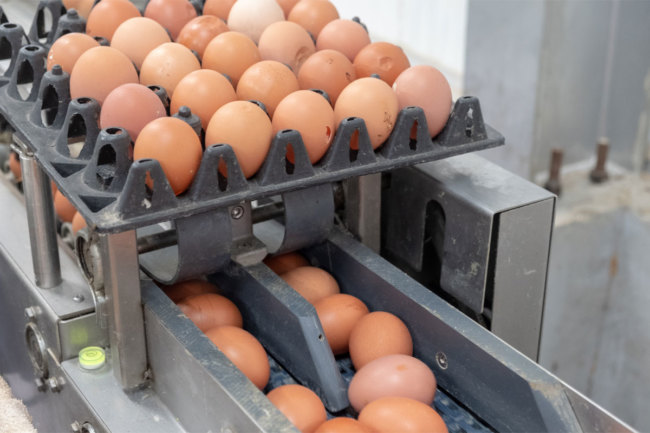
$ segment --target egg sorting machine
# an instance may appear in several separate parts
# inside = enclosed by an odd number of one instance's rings
[[[313,264],[332,272],[344,292],[361,298],[371,310],[387,310],[401,317],[412,332],[416,356],[432,368],[440,384],[436,406],[452,431],[626,431],[630,429],[536,364],[555,197],[473,154],[441,159],[504,143],[502,136],[484,123],[476,98],[458,99],[444,131],[432,141],[426,134],[426,121],[418,108],[401,111],[394,133],[377,154],[370,149],[362,120],[344,120],[325,159],[314,167],[308,162],[299,134],[290,131],[276,137],[264,167],[253,180],[244,180],[229,146],[209,146],[190,192],[178,199],[172,194],[156,161],[127,161],[128,136],[120,129],[98,130],[94,100],[69,100],[66,74],[42,71],[46,45],[63,32],[84,28],[77,16],[63,13],[59,1],[41,1],[29,36],[12,22],[0,25],[0,57],[12,60],[0,83],[0,112],[13,132],[13,148],[20,156],[23,194],[7,179],[0,180],[0,342],[0,371],[27,406],[41,431],[165,431],[276,432],[296,430],[282,415],[175,306],[153,281],[168,283],[207,274],[241,309],[247,329],[261,341],[273,359],[272,383],[295,380],[315,389],[331,413],[346,412],[349,364],[332,356],[313,308],[260,261],[270,252],[301,251]],[[91,227],[78,232],[72,247],[57,235],[50,185],[50,177],[78,208]],[[81,367],[77,358],[79,351],[88,345],[107,347],[106,365],[91,372]],[[67,140],[82,135],[86,143],[78,159],[69,156]],[[44,29],[42,14],[47,8],[54,18],[50,29]],[[290,143],[295,153],[295,165],[288,164],[284,155]],[[144,186],[148,174],[159,187],[152,191]],[[359,151],[351,151],[349,144],[356,134]],[[227,165],[228,177],[219,174],[219,163]]]

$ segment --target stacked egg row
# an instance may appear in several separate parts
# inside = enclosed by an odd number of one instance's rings
[[[265,263],[306,300],[314,306],[326,338],[335,356],[349,355],[356,372],[349,385],[348,395],[351,406],[358,414],[358,419],[342,416],[328,420],[326,409],[314,391],[301,385],[292,384],[279,386],[268,391],[267,398],[300,430],[307,433],[376,432],[448,432],[445,423],[432,407],[436,389],[436,377],[427,365],[413,356],[413,342],[408,328],[399,317],[384,311],[370,311],[361,300],[351,295],[340,292],[339,285],[332,275],[321,269],[313,266],[300,254],[290,253],[265,259]],[[210,340],[261,390],[266,390],[270,375],[270,366],[265,350],[256,338],[242,328],[242,316],[234,303],[218,293],[217,287],[204,281],[195,280],[165,287],[164,291]]]
[[[71,98],[92,97],[101,104],[100,127],[123,127],[134,142],[133,159],[152,158],[158,160],[174,192],[179,195],[189,187],[198,169],[204,147],[225,142],[232,147],[246,178],[254,176],[266,158],[273,138],[279,131],[294,129],[300,132],[311,162],[316,164],[327,151],[342,119],[358,116],[365,121],[373,148],[378,148],[390,135],[400,109],[414,105],[423,107],[431,137],[440,133],[448,118],[452,102],[450,88],[444,76],[432,66],[412,66],[401,48],[386,42],[372,42],[363,26],[357,21],[340,19],[335,7],[327,0],[280,1],[270,0],[207,0],[200,17],[189,0],[150,0],[142,16],[137,8],[127,0],[102,0],[89,10],[81,0],[64,1],[67,7],[78,7],[87,17],[86,34],[74,33],[64,35],[53,44],[48,54],[47,69],[57,64],[70,74]],[[186,122],[168,116],[177,112],[185,105],[201,120],[202,133],[199,137]],[[170,100],[161,100],[149,86],[163,87]]]

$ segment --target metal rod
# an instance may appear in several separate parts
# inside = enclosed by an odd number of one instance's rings
[[[607,157],[608,155],[610,143],[608,138],[604,137],[600,137],[598,141],[597,146],[597,157],[596,166],[590,173],[590,180],[594,183],[602,183],[608,179],[608,174],[606,168]]]
[[[137,250],[139,254],[143,254],[164,248],[172,246],[177,244],[178,239],[176,230],[168,230],[161,232],[144,236],[137,239]]]
[[[544,188],[553,193],[559,196],[561,192],[561,181],[560,176],[563,157],[563,150],[558,148],[552,149],[551,162],[549,173],[549,180],[545,183]]]
[[[177,244],[178,238],[176,230],[173,229],[143,236],[137,239],[137,250],[139,254],[143,254],[172,246]],[[253,224],[269,220],[284,215],[284,207],[283,203],[274,203],[258,207],[252,210],[252,222]]]
[[[279,217],[284,215],[284,204],[281,202],[261,206],[253,209],[252,212],[252,222],[253,224],[265,221]]]
[[[113,369],[116,377],[125,390],[133,389],[145,381],[145,373],[147,366],[147,361],[143,312],[141,301],[140,280],[140,273],[138,261],[136,235],[134,230],[116,234],[99,234],[99,240],[104,286],[108,312],[109,334]]]
[[[56,224],[50,180],[34,158],[23,142],[14,135],[14,148],[18,153],[21,165],[24,192],[28,222],[33,265],[36,285],[41,288],[48,289],[59,285],[62,281],[57,240]]]

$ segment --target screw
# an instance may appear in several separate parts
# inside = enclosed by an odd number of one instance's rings
[[[608,138],[604,137],[600,137],[598,141],[597,146],[597,159],[596,166],[590,173],[590,180],[594,183],[601,183],[608,180],[608,174],[606,170],[606,164],[608,153],[610,143]]]
[[[560,171],[562,163],[563,157],[563,149],[556,148],[552,150],[550,170],[549,171],[549,177],[548,181],[544,184],[544,188],[553,193],[559,196],[561,192]]]
[[[46,386],[42,378],[36,378],[34,381],[38,391],[44,391],[46,390]]]
[[[41,311],[39,307],[37,306],[31,306],[26,308],[25,307],[24,313],[27,318],[31,320],[35,318]]]
[[[85,422],[81,427],[80,433],[96,433],[96,430],[92,424],[88,422]]]
[[[231,213],[231,217],[234,219],[240,219],[244,214],[244,210],[242,206],[236,206],[232,208]]]
[[[52,377],[48,379],[47,380],[47,384],[49,388],[52,392],[60,392],[61,390],[61,383],[56,377]]]
[[[81,294],[77,294],[73,297],[73,301],[80,303],[84,301],[85,299],[85,297]]]
[[[438,365],[441,369],[446,370],[448,367],[448,363],[446,355],[442,352],[437,352],[436,355],[436,361]]]

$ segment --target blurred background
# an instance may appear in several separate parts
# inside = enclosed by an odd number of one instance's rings
[[[343,18],[358,16],[366,24],[373,41],[384,40],[400,44],[413,64],[430,64],[440,69],[448,78],[455,96],[478,95],[485,120],[506,136],[506,146],[482,152],[484,156],[516,174],[542,185],[548,180],[552,149],[562,150],[563,161],[559,179],[562,190],[557,204],[555,225],[549,269],[540,363],[595,401],[641,431],[647,431],[650,421],[650,296],[650,149],[650,0],[578,0],[528,1],[500,0],[412,1],[384,0],[333,0]],[[609,153],[605,167],[609,179],[593,184],[589,175],[596,164],[597,141],[603,136],[609,140]]]

